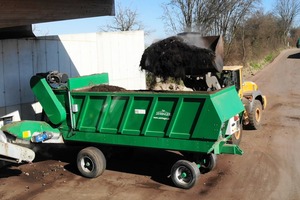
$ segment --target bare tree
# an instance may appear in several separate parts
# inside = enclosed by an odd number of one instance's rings
[[[259,2],[259,0],[172,0],[168,3],[163,5],[164,10],[165,12],[163,18],[165,22],[168,29],[176,33],[183,31],[195,31],[203,33],[203,35],[221,34],[226,35],[233,35],[232,32],[238,23],[250,12],[253,7],[254,3]]]
[[[219,32],[217,33],[212,33],[213,31],[211,30],[215,30],[218,26],[216,22],[218,21],[215,21],[219,18],[221,13],[224,12],[225,6],[223,6],[223,4],[224,0],[198,0],[197,2],[195,16],[195,29],[200,32],[201,32],[205,35],[210,34],[219,34]]]
[[[166,30],[167,32],[176,33],[186,31],[192,31],[194,22],[195,7],[198,0],[171,0],[170,2],[162,5],[162,6],[164,10],[164,15],[162,18],[165,23]]]
[[[278,22],[278,18],[274,17],[271,13],[266,14],[262,11],[258,11],[250,16],[241,24],[237,27],[235,40],[232,44],[232,49],[230,55],[228,55],[229,60],[233,60],[233,57],[241,61],[245,66],[249,60],[257,60],[261,59],[266,55],[278,48],[282,47],[281,44],[279,36],[278,38],[279,33]]]
[[[144,28],[144,26],[142,22],[138,20],[138,15],[136,10],[131,10],[131,9],[127,7],[122,7],[119,3],[117,6],[116,14],[113,19],[113,21],[111,24],[107,24],[106,27],[100,29],[103,31],[126,31],[139,30],[143,30]]]
[[[215,31],[216,32],[220,33],[227,36],[227,39],[230,40],[233,36],[235,32],[235,30],[238,24],[242,23],[245,18],[250,14],[255,7],[254,5],[259,1],[257,0],[232,0],[228,1],[224,0],[221,4],[224,8],[220,10],[219,18],[216,18],[216,24],[218,25]]]
[[[287,38],[290,30],[295,19],[300,13],[300,4],[299,0],[277,0],[275,5],[274,12],[280,19],[280,26],[282,29],[284,42],[286,45],[287,41]]]

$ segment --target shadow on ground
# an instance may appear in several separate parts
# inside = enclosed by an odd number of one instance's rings
[[[287,58],[294,59],[300,59],[300,53],[295,53],[297,54],[292,54],[287,57]]]
[[[1,166],[0,171],[0,178],[7,178],[13,176],[18,176],[23,173],[22,172],[22,171],[18,169],[14,169],[10,167],[16,165],[14,164],[6,163],[5,165]]]
[[[175,162],[183,158],[183,156],[177,152],[156,149],[140,148],[118,147],[111,147],[103,146],[99,147],[103,152],[107,161],[107,165],[106,169],[108,170],[141,175],[146,176],[150,176],[152,180],[161,184],[173,186],[172,182],[169,177],[171,168]],[[33,148],[36,153],[36,157],[34,163],[51,160],[67,163],[64,167],[66,170],[76,175],[81,176],[77,168],[76,160],[78,152],[86,146],[70,146],[54,144],[40,144],[42,145],[37,145]],[[11,164],[2,168],[1,169],[1,174],[0,178],[12,176],[17,176],[22,173],[20,170],[14,169],[10,169]]]

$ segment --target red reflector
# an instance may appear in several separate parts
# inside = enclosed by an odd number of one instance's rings
[[[239,119],[239,115],[235,115],[237,116],[234,116],[234,121],[238,121]]]

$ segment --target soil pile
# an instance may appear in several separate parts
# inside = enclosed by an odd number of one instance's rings
[[[121,91],[125,91],[127,90],[121,87],[109,85],[106,85],[102,84],[104,85],[99,85],[91,87],[89,90],[91,92],[112,92]]]

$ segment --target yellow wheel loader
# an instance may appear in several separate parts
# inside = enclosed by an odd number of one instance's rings
[[[244,126],[248,129],[253,129],[258,130],[261,125],[262,114],[262,110],[266,109],[267,101],[266,96],[262,95],[262,92],[258,88],[257,84],[251,81],[243,81],[242,77],[242,70],[243,66],[224,66],[222,72],[217,74],[220,83],[219,83],[221,87],[226,87],[230,86],[235,85],[239,95],[245,107],[244,117],[243,118],[243,122]]]
[[[242,66],[224,66],[221,72],[212,73],[208,73],[204,75],[192,75],[186,76],[183,81],[186,87],[188,87],[196,91],[209,91],[218,90],[227,87],[231,86],[235,86],[239,96],[245,107],[245,110],[243,118],[243,122],[244,128],[257,130],[261,126],[262,112],[266,107],[267,103],[267,99],[258,88],[257,84],[253,82],[249,81],[243,82],[242,77]]]

